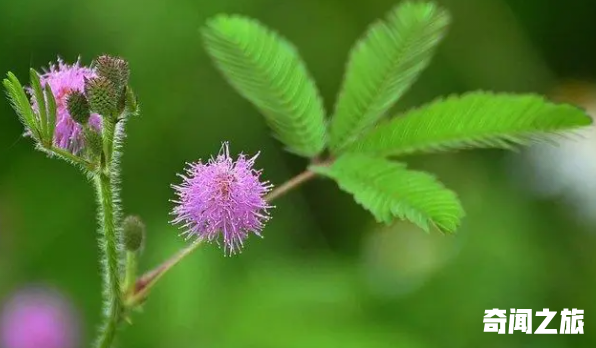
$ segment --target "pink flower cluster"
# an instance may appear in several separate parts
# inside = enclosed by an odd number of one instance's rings
[[[40,76],[40,80],[42,87],[49,85],[55,97],[57,106],[57,115],[55,132],[54,137],[54,145],[71,152],[77,154],[84,148],[84,139],[82,126],[74,121],[69,114],[67,107],[67,99],[69,94],[73,91],[78,91],[84,93],[85,80],[96,77],[96,73],[94,69],[80,65],[80,60],[71,65],[67,64],[59,58],[57,64],[50,64],[49,70]],[[99,132],[101,126],[101,117],[97,114],[92,114],[88,124]],[[34,109],[38,111],[37,101],[32,96],[32,104]]]
[[[179,175],[184,179],[182,184],[173,186],[178,197],[173,213],[176,216],[172,223],[181,224],[185,228],[187,236],[193,236],[210,242],[215,241],[219,244],[223,240],[225,254],[233,254],[241,250],[244,242],[251,232],[259,236],[264,224],[269,218],[267,211],[271,207],[264,198],[273,186],[268,183],[259,181],[260,172],[252,169],[258,154],[251,158],[247,158],[241,154],[235,162],[230,156],[228,144],[224,143],[217,157],[210,159],[205,165],[201,162],[190,164],[186,171],[186,175]]]
[[[77,346],[78,340],[78,329],[73,310],[65,299],[53,291],[39,288],[32,288],[19,291],[2,306],[2,314],[0,318],[0,347],[5,348],[73,348]]]

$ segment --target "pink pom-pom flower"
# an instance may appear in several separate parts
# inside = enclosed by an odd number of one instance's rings
[[[2,312],[0,318],[0,347],[5,348],[75,348],[78,344],[79,330],[73,310],[67,301],[56,292],[40,288],[33,288],[20,290],[2,306]]]
[[[216,158],[212,158],[205,164],[200,161],[196,163],[189,164],[185,175],[180,175],[184,181],[179,185],[172,185],[178,197],[174,202],[176,206],[173,211],[175,217],[173,223],[182,225],[188,237],[195,237],[210,242],[215,241],[224,246],[224,252],[228,255],[241,251],[244,243],[250,233],[260,236],[265,223],[269,218],[268,209],[273,208],[265,201],[265,196],[273,187],[267,182],[260,182],[261,171],[254,170],[253,166],[258,154],[249,159],[241,153],[235,161],[230,157],[228,143],[223,143],[222,147]]]

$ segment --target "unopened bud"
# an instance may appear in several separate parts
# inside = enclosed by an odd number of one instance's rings
[[[128,83],[130,75],[129,65],[127,61],[121,58],[107,55],[102,55],[95,60],[95,65],[98,75],[107,79],[113,84],[119,95],[121,94]]]
[[[114,115],[117,109],[118,99],[119,99],[114,86],[106,77],[99,77],[89,79],[85,81],[85,91],[92,111],[97,113],[105,117],[110,117]]]
[[[144,240],[145,230],[145,226],[141,219],[137,216],[127,216],[123,222],[123,230],[122,228],[123,241],[126,251],[135,251],[139,250],[142,246]]]
[[[80,92],[75,90],[70,93],[67,97],[67,108],[70,115],[72,119],[78,123],[83,125],[87,123],[91,115],[89,103],[87,99],[84,94]]]
[[[87,126],[84,130],[85,145],[91,156],[96,157],[100,156],[102,152],[103,148],[103,142],[101,134],[93,129],[88,127]]]

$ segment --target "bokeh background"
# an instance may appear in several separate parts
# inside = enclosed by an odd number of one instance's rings
[[[555,148],[542,147],[517,153],[478,151],[410,158],[413,167],[431,171],[460,194],[468,215],[457,236],[429,235],[405,223],[382,227],[331,182],[319,179],[278,200],[264,239],[252,238],[242,255],[226,259],[216,246],[203,247],[174,269],[155,289],[144,309],[122,333],[119,346],[130,348],[210,347],[217,348],[364,347],[368,348],[495,347],[595,347],[596,341],[596,137],[593,130],[580,140]],[[396,1],[286,0],[126,0],[24,0],[0,2],[0,72],[12,71],[26,82],[28,67],[42,68],[59,55],[72,63],[80,54],[85,64],[103,52],[126,57],[132,66],[132,83],[142,103],[142,116],[129,122],[122,167],[124,211],[144,217],[149,235],[140,266],[149,269],[186,244],[169,224],[172,194],[170,187],[186,162],[216,154],[222,140],[230,140],[232,152],[261,153],[257,165],[264,168],[264,177],[277,185],[304,169],[306,162],[285,152],[271,137],[260,115],[225,83],[204,52],[198,31],[205,19],[223,11],[253,16],[293,41],[298,47],[331,110],[349,49],[371,21],[384,15]],[[442,0],[455,21],[434,62],[395,110],[402,110],[442,95],[476,89],[547,94],[594,109],[596,98],[591,82],[596,76],[596,1]],[[78,340],[75,347],[89,347],[100,318],[100,277],[98,272],[94,192],[76,169],[33,150],[8,102],[0,102],[0,306],[32,288],[44,288],[68,301]],[[485,308],[585,309],[585,335],[500,335],[482,332]],[[558,314],[549,327],[559,328]],[[534,331],[540,321],[534,316]]]

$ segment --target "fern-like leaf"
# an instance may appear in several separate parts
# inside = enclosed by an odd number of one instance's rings
[[[551,133],[558,133],[591,124],[591,118],[578,108],[569,105],[552,103],[539,96],[529,95],[495,94],[484,92],[475,92],[460,96],[453,96],[436,101],[380,124],[357,142],[350,146],[351,151],[381,156],[394,156],[408,154],[472,148],[501,148],[508,149],[515,145],[522,145],[532,141],[539,141]]]
[[[31,132],[32,136],[38,141],[41,141],[42,137],[41,129],[38,123],[39,123],[34,111],[31,106],[29,99],[23,87],[16,76],[11,72],[9,72],[6,79],[3,80],[3,84],[10,102],[13,108],[17,114],[20,120],[27,130]]]
[[[386,20],[375,23],[370,27],[363,38],[355,45],[350,55],[342,88],[339,94],[330,128],[330,146],[334,153],[340,152],[344,146],[354,141],[364,132],[374,125],[397,101],[409,88],[429,63],[437,45],[444,35],[450,20],[448,13],[434,4],[430,3],[406,2],[398,6],[390,12]]]
[[[30,69],[30,74],[31,86],[33,93],[33,95],[38,105],[37,112],[39,119],[39,123],[40,131],[42,135],[42,142],[51,144],[52,134],[49,134],[48,120],[48,116],[46,104],[46,100],[44,94],[44,90],[41,85],[40,78],[39,74],[33,69]]]
[[[414,223],[427,232],[432,224],[437,227],[443,232],[447,233],[455,231],[464,215],[463,209],[455,193],[446,188],[431,175],[427,173],[407,169],[405,164],[359,154],[351,154],[347,153],[342,155],[330,166],[312,166],[311,169],[317,173],[334,179],[342,190],[352,194],[356,202],[372,213],[378,222],[391,223],[395,218],[406,219]]]
[[[52,90],[50,84],[46,84],[44,89],[45,99],[47,103],[47,107],[48,117],[47,121],[48,127],[48,144],[51,145],[53,140],[55,131],[57,115],[57,104]]]
[[[238,16],[219,15],[210,21],[202,31],[208,52],[230,84],[244,97],[254,104],[265,117],[267,122],[274,132],[275,137],[285,144],[290,152],[307,157],[315,157],[323,151],[326,145],[326,134],[325,113],[322,100],[313,80],[310,76],[295,47],[285,39],[254,20]]]

